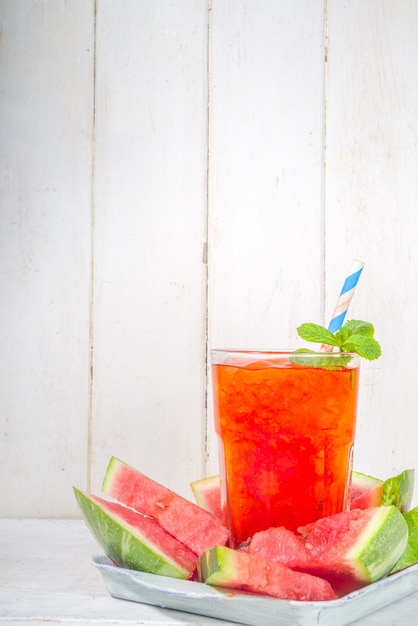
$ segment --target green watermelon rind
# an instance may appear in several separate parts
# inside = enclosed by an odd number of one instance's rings
[[[204,552],[198,560],[198,566],[199,578],[208,584],[221,586],[233,582],[240,582],[236,575],[234,559],[232,557],[236,555],[230,553],[229,549],[220,546],[217,546]]]
[[[190,572],[173,561],[170,556],[161,552],[158,547],[149,542],[140,531],[118,517],[106,511],[88,494],[74,486],[73,490],[87,526],[96,540],[110,559],[122,567],[170,577],[183,579],[190,577]]]
[[[402,555],[406,547],[408,539],[408,527],[403,515],[395,505],[376,507],[373,514],[367,526],[359,536],[354,546],[347,553],[345,558],[355,564],[355,573],[358,579],[374,582],[382,578],[390,572]]]
[[[410,566],[418,562],[418,506],[406,512],[403,515],[408,527],[408,543],[400,559],[396,564],[392,571],[395,572]]]
[[[410,505],[413,497],[415,473],[413,469],[407,469],[397,475],[387,479],[384,483],[382,497],[382,505],[386,506],[393,505],[397,506],[401,512],[406,512]]]
[[[384,481],[380,479],[367,474],[366,474],[353,470],[352,475],[352,482],[359,487],[362,487],[364,490],[374,488],[372,487],[380,486]]]

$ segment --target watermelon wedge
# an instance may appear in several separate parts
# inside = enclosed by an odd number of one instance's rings
[[[142,515],[120,504],[108,501],[95,495],[88,494],[74,487],[74,492],[85,521],[96,540],[111,560],[121,567],[177,578],[188,579],[192,577],[197,565],[197,557],[194,553],[164,530],[154,519]]]
[[[221,509],[220,486],[220,476],[218,475],[213,476],[194,481],[190,485],[197,505],[221,519]]]
[[[307,574],[294,571],[278,563],[274,563],[254,555],[229,548],[216,546],[202,554],[198,560],[198,569],[199,579],[208,584],[264,594],[287,600],[303,600],[310,601],[331,600],[337,597],[329,583],[321,578]]]
[[[418,507],[416,507],[404,513],[404,517],[408,526],[408,542],[404,552],[400,559],[396,564],[392,571],[395,572],[410,566],[418,562]]]
[[[214,515],[155,481],[117,458],[112,457],[109,462],[102,486],[103,493],[130,507],[143,514],[155,518],[164,529],[198,555],[215,545],[225,545],[229,538],[229,532]]]
[[[382,504],[382,500],[384,481],[359,472],[353,471],[350,495],[350,509],[358,508],[363,509],[380,506]]]
[[[393,506],[364,509],[354,509],[321,519],[311,524],[299,528],[297,534],[282,527],[269,529],[255,534],[247,547],[242,549],[252,554],[281,563],[297,571],[305,572],[328,580],[336,592],[341,595],[362,587],[387,575],[402,556],[408,541],[408,525],[398,508]]]

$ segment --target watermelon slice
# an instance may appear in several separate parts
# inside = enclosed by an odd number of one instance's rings
[[[264,594],[287,600],[301,600],[310,601],[331,600],[337,597],[329,583],[321,578],[307,574],[294,571],[278,563],[272,562],[251,554],[237,551],[227,547],[216,546],[202,554],[198,560],[198,571],[200,580],[208,584]]]
[[[164,529],[198,555],[215,545],[225,545],[229,538],[229,531],[221,523],[219,519],[192,502],[184,498],[113,456],[110,461],[103,481],[102,490],[107,495],[145,515],[155,518]]]
[[[397,475],[386,480],[383,486],[382,505],[395,505],[402,512],[406,512],[410,507],[413,495],[415,474],[413,469],[407,469]]]
[[[154,519],[142,515],[120,504],[108,501],[95,495],[88,494],[74,487],[74,492],[85,521],[96,540],[110,559],[118,565],[123,567],[176,578],[188,579],[192,577],[197,565],[197,557],[194,553],[164,530]]]
[[[350,509],[358,508],[363,509],[380,506],[382,503],[382,498],[384,481],[359,472],[353,471],[350,495]]]
[[[213,476],[194,481],[190,485],[196,502],[200,507],[216,516],[220,519],[222,518],[221,509],[220,484],[220,476],[218,475]]]
[[[403,516],[395,506],[384,506],[365,509],[354,509],[324,518],[306,526],[298,528],[298,535],[282,527],[270,529],[256,533],[245,550],[252,554],[284,564],[293,569],[319,576],[328,580],[337,593],[344,594],[378,580],[388,574],[402,556],[408,541],[408,526]]]
[[[392,572],[398,571],[416,563],[418,563],[418,507],[416,507],[411,510],[404,513],[404,517],[408,526],[408,543],[402,556],[393,569]]]

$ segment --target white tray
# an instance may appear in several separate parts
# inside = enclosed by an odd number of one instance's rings
[[[269,597],[217,588],[201,583],[175,579],[117,567],[104,555],[94,555],[91,563],[100,570],[109,592],[113,597],[221,619],[251,626],[311,626],[315,625],[344,626],[392,603],[416,591],[418,587],[418,564],[396,573],[386,578],[336,600],[315,602],[282,600]]]

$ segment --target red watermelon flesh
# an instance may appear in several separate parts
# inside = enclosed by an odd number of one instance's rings
[[[198,555],[215,545],[225,545],[229,538],[229,531],[221,524],[220,520],[210,513],[118,459],[112,457],[108,466],[103,483],[102,489],[105,494],[134,509],[157,520],[164,529]]]
[[[221,509],[220,484],[220,476],[218,475],[213,476],[194,481],[190,485],[197,504],[202,508],[211,513],[220,519],[222,518]]]
[[[278,563],[272,562],[249,553],[240,552],[227,547],[217,546],[205,552],[198,559],[199,579],[208,584],[268,595],[278,598],[289,600],[318,601],[331,600],[337,597],[330,584],[325,580],[309,574],[294,571]]]
[[[134,511],[116,502],[111,502],[97,496],[86,493],[74,487],[74,492],[85,521],[96,540],[111,560],[118,565],[123,567],[176,578],[192,578],[197,566],[197,556],[184,545],[163,529],[157,521]]]
[[[266,530],[255,533],[251,540],[238,547],[237,550],[261,556],[263,558],[270,558],[275,561],[291,568],[297,566],[303,567],[309,563],[309,553],[306,548],[304,538],[283,526],[281,527],[272,527]]]
[[[295,570],[322,577],[330,582],[333,588],[341,595],[362,587],[383,577],[392,569],[405,550],[408,538],[408,530],[406,522],[399,510],[395,506],[370,508],[365,510],[355,509],[324,518],[298,529],[298,535],[284,528],[270,529],[256,533],[244,551],[286,565]]]
[[[359,508],[363,509],[380,506],[382,503],[382,498],[384,485],[384,481],[359,472],[353,471],[352,478],[350,496],[350,509]]]

